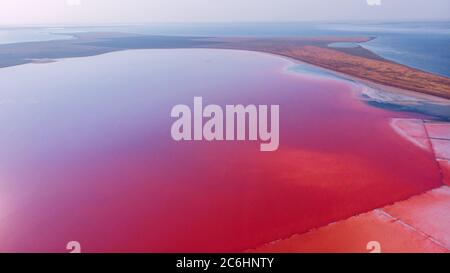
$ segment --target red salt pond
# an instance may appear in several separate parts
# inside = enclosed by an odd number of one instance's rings
[[[393,112],[371,107],[360,101],[358,85],[335,79],[287,71],[290,61],[274,56],[259,53],[219,50],[135,50],[85,58],[69,59],[47,64],[32,64],[0,69],[0,251],[65,251],[66,242],[79,241],[83,252],[107,251],[186,252],[242,251],[375,209],[442,185],[440,172],[432,151],[420,148],[396,132],[391,125],[391,118],[417,117],[412,114]],[[280,148],[275,152],[261,153],[258,142],[174,142],[170,135],[170,109],[177,104],[190,104],[194,96],[202,96],[206,104],[280,104]]]
[[[450,220],[448,213],[450,206],[450,187],[443,186],[383,208],[378,209],[313,230],[303,234],[295,235],[287,239],[266,244],[250,251],[259,253],[292,252],[313,252],[317,253],[324,252],[338,252],[367,253],[375,250],[368,247],[371,242],[377,242],[378,252],[390,253],[394,252],[409,253],[450,253],[450,241],[448,237],[450,230]]]
[[[442,174],[443,178],[443,182],[447,185],[450,186],[450,160],[443,160],[439,159],[437,160],[441,169]]]

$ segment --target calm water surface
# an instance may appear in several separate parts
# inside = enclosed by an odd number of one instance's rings
[[[395,133],[388,123],[392,117],[415,117],[410,114],[374,108],[359,101],[359,86],[335,78],[317,77],[310,73],[293,72],[288,68],[295,64],[285,59],[260,53],[222,50],[133,50],[85,58],[68,59],[46,64],[31,64],[0,69],[0,251],[51,251],[64,252],[66,243],[75,239],[81,243],[83,251],[156,251],[179,252],[240,251],[373,209],[440,185],[440,177],[433,155],[415,146]],[[192,104],[193,96],[202,96],[205,104],[280,104],[280,149],[271,153],[259,153],[259,142],[174,142],[170,136],[170,109],[177,104]]]

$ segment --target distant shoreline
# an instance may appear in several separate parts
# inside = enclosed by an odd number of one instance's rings
[[[197,37],[175,36],[155,36],[109,32],[87,32],[71,34],[76,39],[8,44],[0,45],[0,68],[36,62],[40,63],[62,58],[93,56],[110,52],[132,49],[206,48],[246,50],[269,53],[290,58],[334,71],[360,79],[387,86],[431,95],[443,98],[450,99],[450,78],[419,70],[384,59],[361,46],[348,48],[328,47],[329,44],[337,42],[364,43],[376,37],[278,37],[274,38],[242,37]]]

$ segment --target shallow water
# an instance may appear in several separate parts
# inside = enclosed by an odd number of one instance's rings
[[[40,28],[32,27],[30,28],[0,28],[0,44],[9,44],[29,42],[45,41],[58,40],[71,39],[72,37],[71,35],[67,35],[60,33],[59,35],[57,32],[62,29],[52,28]]]
[[[334,42],[336,43],[332,43],[328,45],[329,47],[342,48],[356,48],[360,46],[360,44],[359,43],[343,42]]]
[[[181,252],[240,251],[373,209],[440,185],[440,175],[433,155],[402,138],[389,125],[392,117],[417,117],[412,114],[388,111],[370,106],[360,101],[358,86],[338,79],[289,70],[294,64],[283,58],[255,52],[192,49],[188,50],[133,50],[84,58],[68,59],[46,64],[31,64],[0,69],[0,251],[64,251],[67,241],[80,241],[83,251],[146,251]],[[205,104],[280,104],[280,148],[277,152],[261,153],[257,142],[174,142],[170,135],[170,109],[178,103],[192,105],[193,96],[202,96]]]

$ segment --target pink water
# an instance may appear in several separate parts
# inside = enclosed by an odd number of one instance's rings
[[[67,241],[79,241],[84,252],[108,251],[188,252],[241,251],[391,203],[440,185],[439,170],[432,154],[403,139],[389,125],[390,118],[412,116],[405,113],[387,111],[366,105],[358,99],[358,87],[347,82],[285,71],[291,62],[278,57],[259,53],[218,50],[135,50],[84,58],[70,59],[48,64],[32,64],[0,69],[0,251],[49,251],[64,252]],[[174,142],[170,135],[170,109],[177,104],[192,104],[193,96],[202,96],[205,104],[280,104],[280,148],[277,152],[261,153],[258,142]]]

